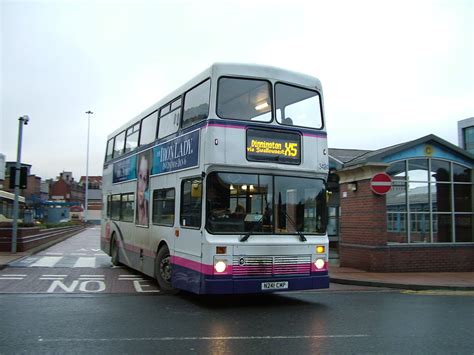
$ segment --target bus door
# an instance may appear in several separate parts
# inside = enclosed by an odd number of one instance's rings
[[[201,239],[202,235],[201,231],[202,213],[202,177],[184,178],[181,183],[180,220],[180,224],[178,232],[175,239],[175,243],[174,247],[176,256],[179,257],[195,261],[199,260],[201,256]]]

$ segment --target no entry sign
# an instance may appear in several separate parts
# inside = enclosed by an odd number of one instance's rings
[[[390,176],[388,174],[384,173],[379,173],[375,175],[371,178],[370,185],[371,188],[374,193],[382,195],[387,193],[391,190],[392,186],[392,180]]]

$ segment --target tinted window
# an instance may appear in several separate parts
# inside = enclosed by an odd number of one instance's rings
[[[113,158],[121,156],[123,153],[125,141],[125,131],[115,137],[114,149]]]
[[[207,229],[214,233],[262,233],[295,234],[299,232],[325,234],[327,220],[326,191],[324,181],[317,179],[264,175],[259,175],[228,173],[212,173],[208,175],[206,204],[207,208]]]
[[[128,194],[123,194],[121,197],[121,220],[127,222],[133,222],[134,214],[134,195],[135,194],[132,193]]]
[[[118,193],[118,195],[112,195],[111,198],[111,218],[114,220],[119,220],[120,218],[120,211],[121,197]]]
[[[408,161],[408,179],[412,181],[424,181],[422,182],[428,181],[428,160],[426,159],[414,159]]]
[[[196,122],[206,119],[208,115],[209,107],[210,84],[210,80],[208,80],[186,93],[184,100],[184,108],[182,128],[190,126]]]
[[[159,127],[158,138],[162,138],[174,133],[178,130],[180,121],[180,106],[176,107],[173,105],[174,109],[168,113],[168,109],[169,105],[167,105],[167,108],[160,111]],[[182,100],[177,100],[173,103],[180,103]]]
[[[175,189],[163,189],[161,190],[155,190],[153,193],[153,223],[162,225],[173,226],[174,222],[175,200]]]
[[[105,161],[106,160],[107,161],[111,159],[112,159],[113,155],[114,145],[114,138],[113,138],[109,140],[107,144],[106,157]]]
[[[110,218],[111,216],[111,203],[112,199],[110,194],[108,197],[107,195],[106,215]]]
[[[258,175],[227,173],[211,173],[207,180],[207,227],[210,232],[220,233],[241,232],[257,233],[262,232],[272,233],[273,229],[273,186],[272,177],[267,175]]]
[[[435,181],[442,182],[446,182],[450,181],[450,163],[446,161],[436,160],[438,159],[432,159],[431,162],[430,181],[435,182]]]
[[[180,222],[182,226],[189,227],[201,227],[201,209],[202,181],[199,177],[194,179],[184,180],[182,184],[181,201],[181,205]]]
[[[281,113],[277,116],[277,120],[280,124],[287,125],[291,125],[322,129],[323,124],[322,117],[321,103],[319,94],[315,91],[296,87],[279,83],[275,87],[275,95],[276,109]]]
[[[293,233],[297,232],[320,233],[325,233],[327,224],[326,189],[323,181],[318,179],[287,177],[276,176],[275,179],[275,223],[276,233]]]
[[[138,147],[138,142],[140,130],[140,123],[138,123],[131,127],[127,130],[127,134],[125,146],[125,153],[132,151]]]
[[[140,145],[144,145],[152,142],[155,140],[156,136],[158,117],[158,112],[155,112],[150,115],[142,120],[141,127],[140,141]]]
[[[453,163],[453,173],[454,181],[457,182],[472,182],[472,178],[471,177],[472,170],[466,167]]]
[[[272,109],[271,94],[271,86],[269,82],[262,80],[247,79],[227,78],[221,78],[219,81],[218,94],[217,113],[219,117],[231,119],[260,121],[269,122],[272,118],[271,113]]]

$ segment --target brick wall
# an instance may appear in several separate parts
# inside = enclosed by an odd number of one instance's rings
[[[453,245],[404,245],[402,246],[392,245],[381,247],[373,247],[350,245],[341,245],[340,252],[341,266],[348,267],[352,267],[374,272],[470,272],[474,271],[474,245]]]
[[[376,195],[370,190],[370,180],[357,181],[357,191],[350,190],[347,183],[341,184],[341,197],[340,202],[341,208],[340,229],[340,239],[341,243],[368,245],[386,245],[387,241],[386,220],[386,209],[385,196]],[[348,197],[343,197],[346,192]]]
[[[370,190],[370,180],[362,180],[357,182],[357,191],[349,190],[349,183],[341,183],[341,215],[340,219],[341,227],[339,250],[341,267],[350,267],[375,272],[466,272],[474,271],[474,245],[444,244],[405,244],[399,245],[387,244],[389,235],[386,223],[386,207],[385,196],[377,195]],[[348,194],[345,198],[344,193]]]

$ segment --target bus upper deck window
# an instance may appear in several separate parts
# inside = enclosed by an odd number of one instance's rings
[[[264,122],[271,122],[272,116],[271,83],[264,80],[251,79],[233,78],[224,77],[219,80],[218,89],[217,115],[222,118],[242,120],[248,120]]]
[[[277,83],[275,86],[275,97],[277,116],[277,122],[283,125],[292,126],[296,126],[320,129],[323,127],[323,123],[320,97],[317,91],[315,91],[281,83]]]
[[[184,110],[182,122],[182,127],[184,128],[192,125],[197,122],[204,120],[208,117],[209,107],[210,81],[209,79],[189,91],[185,94],[184,103]]]

